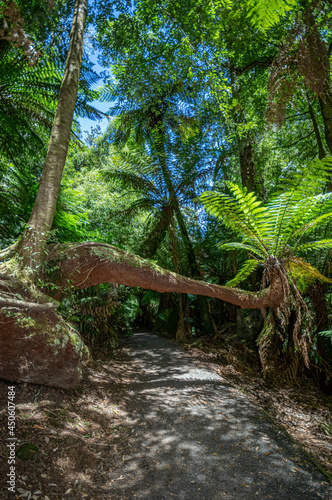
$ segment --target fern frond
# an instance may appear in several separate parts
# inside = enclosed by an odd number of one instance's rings
[[[293,8],[296,4],[296,0],[247,0],[247,4],[249,9],[248,16],[250,18],[251,22],[254,27],[259,28],[265,30],[271,27],[279,22],[285,14]]]
[[[303,251],[305,252],[310,251],[323,250],[327,250],[332,249],[332,239],[321,239],[323,240],[309,242],[301,245],[297,246],[297,251]]]
[[[257,200],[256,195],[252,192],[247,193],[247,190],[236,184],[230,182],[226,182],[228,186],[233,193],[236,200],[241,211],[244,215],[246,219],[250,224],[253,228],[257,236],[262,244],[267,232],[269,232],[269,227],[267,224],[266,211],[266,207],[262,206],[262,202]]]
[[[326,337],[331,339],[332,342],[332,330],[327,330],[318,332],[317,331],[318,335]]]
[[[261,221],[265,211],[264,207],[257,205],[256,199],[252,193],[247,194],[234,187],[234,191],[237,198],[233,198],[225,194],[213,192],[205,192],[199,197],[208,213],[215,216],[223,221],[224,224],[243,237],[247,237],[251,242],[256,241],[263,254],[268,255],[268,250],[265,245],[261,234],[263,225]],[[259,225],[255,219],[255,213],[260,220]]]
[[[332,157],[328,156],[322,159],[316,159],[308,162],[308,164],[298,167],[295,172],[293,171],[280,181],[277,195],[286,192],[293,193],[293,197],[300,201],[304,197],[313,196],[323,191],[323,188],[331,177],[332,173]]]
[[[244,264],[240,270],[234,278],[228,282],[227,282],[225,286],[230,288],[235,287],[240,283],[246,279],[260,264],[258,260],[252,259],[248,259]]]
[[[230,251],[234,249],[244,250],[254,254],[260,257],[262,257],[262,255],[260,251],[255,248],[255,247],[249,244],[245,244],[240,242],[228,242],[230,243],[225,243],[220,245],[220,249],[223,250]]]
[[[329,212],[317,217],[309,222],[303,225],[295,235],[301,234],[300,235],[300,240],[302,238],[304,234],[310,234],[312,231],[321,226],[326,226],[332,219],[332,212]]]
[[[127,208],[121,210],[115,210],[111,212],[109,217],[110,219],[114,216],[118,216],[120,215],[123,217],[127,217],[142,213],[142,210],[152,210],[155,206],[155,200],[147,198],[141,198],[137,200],[136,200],[130,204]]]
[[[95,90],[97,95],[96,99],[102,102],[112,102],[116,101],[117,98],[116,93],[116,86],[115,81],[113,81],[109,80],[107,84],[100,87]]]
[[[279,250],[292,242],[296,237],[299,242],[305,233],[309,232],[319,225],[324,225],[332,216],[327,214],[319,215],[328,209],[331,203],[331,193],[304,198],[299,201],[293,195],[293,193],[284,193],[270,202],[267,206],[271,225],[274,226],[274,234],[271,235],[275,242],[274,247],[274,254],[278,254]]]
[[[101,173],[102,177],[107,181],[117,180],[121,183],[123,187],[128,188],[133,188],[136,190],[140,190],[145,193],[150,192],[157,192],[152,182],[149,180],[129,171],[112,169],[108,169]]]

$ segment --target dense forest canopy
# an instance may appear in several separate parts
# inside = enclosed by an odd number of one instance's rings
[[[86,349],[75,329],[79,329],[85,342],[116,346],[117,333],[143,321],[188,343],[202,336],[213,338],[231,335],[258,353],[264,377],[277,382],[293,382],[306,374],[327,390],[330,384],[332,353],[331,289],[332,149],[332,7],[329,1],[295,0],[146,1],[126,2],[0,0],[0,294],[3,346],[10,342],[16,361],[8,366],[6,347],[0,357],[0,377],[22,380],[42,378],[45,384],[69,386],[76,384]],[[101,134],[96,126],[84,142],[78,120],[82,115],[97,120],[105,116],[92,102],[109,102],[107,131]],[[33,359],[41,354],[39,344],[44,344],[48,356],[55,356],[59,369],[70,365],[70,374],[59,381],[51,373],[52,359],[32,376]],[[95,51],[101,64],[110,70],[98,76],[88,56]]]

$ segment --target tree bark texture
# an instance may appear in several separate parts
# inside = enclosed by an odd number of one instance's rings
[[[55,310],[57,304],[50,297],[50,291],[46,286],[43,293],[36,287],[27,287],[25,282],[21,282],[9,275],[0,280],[0,303],[3,307],[0,312],[1,336],[0,363],[0,378],[13,381],[25,381],[66,388],[74,387],[79,383],[83,365],[87,357],[87,352],[80,338]],[[158,292],[192,294],[215,298],[232,303],[241,307],[254,309],[277,308],[285,298],[282,284],[277,273],[272,279],[270,287],[256,293],[216,285],[186,277],[163,269],[152,262],[109,245],[91,242],[57,245],[49,250],[45,267],[51,270],[46,280],[58,285],[56,298],[69,293],[76,288],[82,289],[108,282],[154,290]],[[181,322],[181,335],[185,331]]]
[[[70,38],[70,44],[65,67],[64,75],[59,94],[59,98],[56,112],[52,127],[49,145],[37,196],[34,205],[32,213],[21,241],[21,254],[23,258],[23,266],[28,267],[37,272],[45,257],[44,248],[46,244],[48,232],[52,225],[60,188],[61,180],[69,145],[71,129],[77,96],[80,72],[83,52],[83,43],[84,27],[87,14],[87,0],[76,0]]]
[[[270,287],[256,293],[234,288],[230,288],[192,279],[164,269],[151,262],[140,257],[110,245],[91,242],[76,244],[65,244],[55,247],[49,252],[48,260],[52,269],[57,268],[56,274],[50,278],[58,284],[62,292],[69,292],[74,288],[85,288],[103,283],[110,282],[162,292],[171,292],[186,293],[210,297],[214,297],[241,307],[254,309],[277,308],[285,298],[282,285],[277,273],[272,280]]]
[[[257,187],[255,167],[253,159],[252,145],[250,142],[240,149],[240,159],[241,179],[243,187],[247,188],[248,192],[254,192],[257,196]]]

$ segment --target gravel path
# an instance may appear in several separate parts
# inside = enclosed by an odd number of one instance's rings
[[[129,419],[133,424],[133,436],[131,453],[123,456],[123,463],[111,474],[109,486],[112,499],[143,499],[150,500],[173,499],[183,500],[256,499],[295,500],[332,499],[332,488],[325,478],[292,443],[284,434],[274,427],[261,410],[242,393],[233,387],[213,371],[201,365],[173,343],[149,333],[137,333],[128,341],[130,360],[130,380],[135,381],[125,386],[125,404]]]

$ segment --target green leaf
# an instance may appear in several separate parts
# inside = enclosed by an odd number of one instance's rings
[[[248,259],[244,264],[240,270],[234,278],[228,282],[224,285],[231,288],[237,286],[240,282],[244,281],[260,264],[259,261],[252,259]]]
[[[308,251],[325,250],[332,249],[332,239],[322,239],[324,240],[314,241],[297,246],[297,251]]]
[[[225,243],[221,245],[220,244],[220,249],[230,251],[235,249],[244,250],[253,253],[259,257],[263,257],[262,253],[253,246],[251,245],[238,242],[228,242],[230,243]]]
[[[265,30],[278,23],[286,13],[293,9],[296,5],[296,0],[247,0],[248,12],[248,16],[250,19],[252,24],[255,28],[259,28]]]

